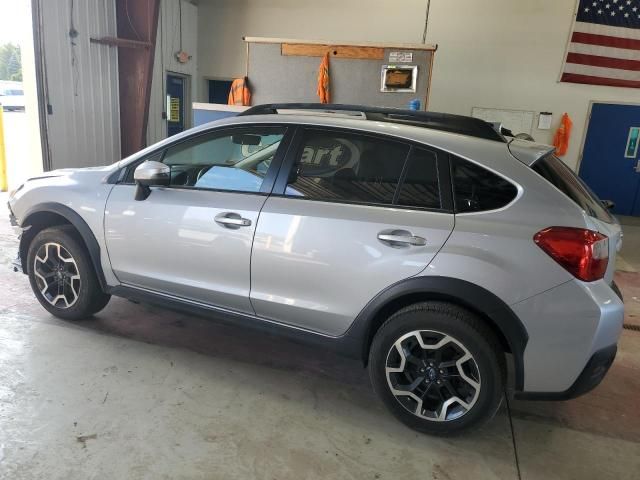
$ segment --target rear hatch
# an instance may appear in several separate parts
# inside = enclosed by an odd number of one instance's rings
[[[596,231],[608,237],[609,241],[609,259],[604,279],[610,284],[613,280],[617,252],[621,249],[622,232],[619,222],[603,205],[601,201],[589,187],[568,167],[552,153],[548,153],[530,164],[531,168],[561,191],[578,205],[584,212],[585,220],[589,229]]]

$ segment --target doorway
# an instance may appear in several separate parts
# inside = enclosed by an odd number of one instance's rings
[[[190,78],[188,75],[181,75],[173,73],[167,73],[166,80],[166,96],[167,136],[169,137],[179,133],[190,127],[189,115],[190,107],[186,100],[190,98],[189,89],[190,86],[189,82]]]
[[[579,175],[601,199],[614,201],[615,205],[613,212],[619,215],[640,216],[640,161],[638,144],[640,135],[640,105],[600,103],[593,103],[586,135]]]

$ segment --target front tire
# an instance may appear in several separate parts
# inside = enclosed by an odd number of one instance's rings
[[[78,320],[92,315],[103,309],[110,300],[110,296],[102,291],[88,253],[75,229],[68,225],[46,228],[35,236],[29,247],[27,258],[27,270],[31,286],[37,299],[44,308],[56,317],[68,320]]]
[[[504,355],[494,334],[477,316],[458,306],[442,302],[425,302],[409,306],[392,315],[377,332],[370,349],[369,366],[371,381],[376,392],[394,416],[410,428],[425,433],[437,435],[454,435],[480,426],[493,418],[502,400],[505,372]]]

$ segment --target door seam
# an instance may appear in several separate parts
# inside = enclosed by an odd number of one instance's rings
[[[263,203],[258,212],[255,228],[254,228],[251,242],[249,264],[249,288],[248,297],[249,303],[255,315],[257,315],[256,310],[251,298],[252,288],[252,280],[253,270],[252,266],[253,258],[253,253],[255,238],[258,228],[261,214],[267,202],[271,195],[267,195],[264,200]]]
[[[106,213],[108,208],[110,196],[118,184],[114,184],[109,191],[106,199],[104,205],[102,215],[102,237],[105,248],[106,254],[109,264],[108,266],[110,271],[116,280],[121,284],[123,284],[121,280],[118,276],[113,268],[112,263],[110,256],[109,247],[107,240],[106,231]],[[100,260],[101,264],[102,262],[101,258]],[[103,270],[104,272],[104,265]]]
[[[449,233],[444,241],[440,247],[421,271],[407,278],[412,278],[422,276],[423,272],[434,262],[438,255],[442,250],[445,246],[454,232],[456,223],[456,215],[452,213],[453,220],[453,224],[451,229]]]

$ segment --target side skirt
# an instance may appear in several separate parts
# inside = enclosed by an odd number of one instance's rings
[[[359,352],[360,343],[347,336],[330,336],[313,331],[285,324],[261,317],[245,313],[214,306],[170,295],[136,287],[122,285],[108,288],[107,294],[145,303],[149,303],[175,311],[184,312],[207,318],[220,323],[251,328],[267,334],[280,336],[299,343],[325,348],[347,357],[359,359],[360,351]]]

